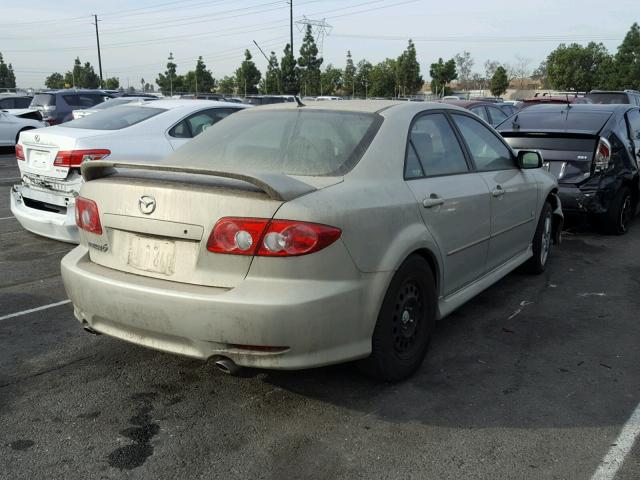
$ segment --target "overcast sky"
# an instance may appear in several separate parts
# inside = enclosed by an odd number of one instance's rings
[[[192,69],[199,54],[217,79],[233,73],[240,63],[245,47],[250,49],[259,68],[264,71],[267,63],[251,41],[256,40],[267,53],[274,49],[280,56],[288,37],[289,6],[285,0],[181,0],[94,1],[90,0],[31,0],[27,2],[3,2],[0,19],[0,50],[6,61],[13,64],[19,87],[41,87],[46,76],[54,71],[65,72],[71,69],[75,57],[91,62],[98,71],[95,33],[91,15],[98,13],[104,77],[118,76],[122,85],[139,85],[141,77],[151,83],[165,68],[169,51],[173,53],[180,74]],[[507,63],[514,61],[516,55],[529,58],[533,69],[560,42],[577,42],[585,44],[590,40],[602,41],[611,52],[615,50],[634,21],[640,21],[638,0],[583,1],[547,0],[514,2],[494,0],[474,1],[460,0],[456,2],[416,0],[294,0],[294,21],[306,17],[315,20],[325,20],[333,29],[324,39],[324,61],[343,68],[347,49],[351,50],[355,61],[365,58],[372,62],[400,55],[410,37],[415,41],[423,75],[428,80],[429,65],[440,57],[447,59],[464,50],[470,51],[475,62],[474,70],[481,73],[487,58]],[[294,25],[294,44],[297,55],[302,37],[298,25]]]

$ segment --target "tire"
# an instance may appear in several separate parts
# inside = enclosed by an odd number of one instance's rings
[[[543,207],[541,213],[532,242],[533,255],[525,264],[525,268],[528,273],[535,274],[540,274],[544,272],[551,252],[552,242],[553,221],[552,212],[552,208],[549,202],[545,202]]]
[[[635,213],[635,204],[632,192],[627,186],[622,186],[618,191],[607,212],[604,216],[604,228],[606,233],[617,235],[622,235],[626,233]]]
[[[372,354],[358,364],[362,372],[377,380],[395,382],[405,379],[413,374],[423,362],[435,324],[437,299],[434,276],[426,260],[417,255],[411,255],[396,272],[385,295],[372,338]]]

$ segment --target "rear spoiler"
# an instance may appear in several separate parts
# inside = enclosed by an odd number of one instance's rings
[[[105,160],[84,162],[81,168],[82,175],[85,181],[89,181],[109,176],[117,173],[117,169],[149,170],[154,171],[202,175],[225,178],[242,181],[251,184],[266,193],[271,199],[281,201],[289,201],[318,189],[313,186],[284,174],[260,172],[242,172],[218,171],[200,168],[163,165],[146,163],[123,163]]]

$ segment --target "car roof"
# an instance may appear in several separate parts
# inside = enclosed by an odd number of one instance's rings
[[[610,112],[608,113],[625,112],[635,106],[631,104],[573,104],[569,105],[565,104],[552,104],[540,104],[529,107],[520,111],[519,114],[521,115],[533,112],[538,112],[543,111],[550,112],[556,112],[560,113],[569,110],[572,112]]]
[[[191,108],[221,108],[226,107],[237,108],[242,106],[236,103],[207,100],[185,99],[161,99],[159,100],[149,101],[141,104],[135,102],[123,105],[122,107],[160,108],[168,110],[190,107]]]
[[[461,100],[446,99],[439,101],[439,102],[457,106],[463,108],[467,109],[471,107],[481,105],[494,106],[497,104],[494,102],[490,102],[482,100]]]
[[[411,111],[418,111],[442,109],[464,111],[464,109],[450,103],[430,102],[410,102],[398,100],[341,100],[343,101],[325,102],[311,102],[304,104],[304,107],[298,107],[298,103],[292,102],[264,105],[251,108],[251,111],[280,110],[295,110],[300,108],[307,110],[342,111],[346,112],[369,113],[379,113],[383,111],[390,110],[394,111],[404,109]],[[152,102],[157,105],[158,102]]]

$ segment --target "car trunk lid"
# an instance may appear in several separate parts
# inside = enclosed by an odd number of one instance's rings
[[[103,232],[99,235],[83,232],[90,247],[90,261],[106,267],[138,275],[184,283],[227,288],[235,288],[245,277],[253,260],[251,256],[212,253],[207,250],[207,240],[216,222],[224,217],[247,217],[271,219],[283,203],[333,183],[338,183],[342,178],[320,179],[317,185],[284,175],[268,175],[225,172],[198,172],[191,169],[154,165],[136,165],[100,161],[82,166],[86,182],[81,191],[81,196],[95,201],[99,209]],[[151,201],[154,207],[147,207]]]
[[[59,152],[73,151],[76,147],[78,140],[94,136],[105,135],[104,131],[71,129],[63,127],[50,127],[45,129],[28,130],[21,133],[21,142],[24,151],[25,161],[19,165],[22,174],[59,179],[66,179],[69,174],[70,167],[55,165],[55,159]],[[78,135],[81,131],[81,138]]]
[[[539,150],[551,173],[557,178],[559,183],[572,184],[580,183],[591,175],[593,159],[599,136],[594,135],[546,134],[525,133],[521,134],[510,132],[503,135],[514,150]]]

